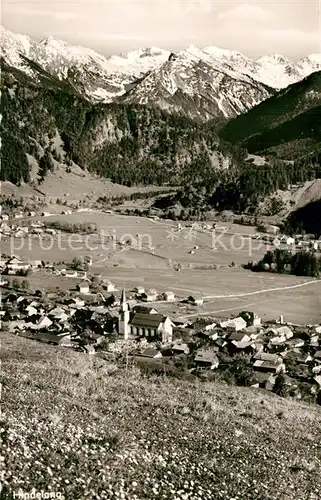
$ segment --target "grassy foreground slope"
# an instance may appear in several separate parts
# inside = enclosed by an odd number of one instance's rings
[[[258,390],[223,386],[217,383],[197,383],[157,378],[146,379],[134,369],[125,370],[98,358],[93,359],[80,353],[44,345],[1,332],[3,385],[2,396],[2,453],[4,457],[5,468],[2,498],[13,498],[13,492],[37,490],[61,492],[66,499],[181,499],[188,500],[239,499],[257,499],[311,500],[320,498],[321,470],[321,408],[301,405]]]

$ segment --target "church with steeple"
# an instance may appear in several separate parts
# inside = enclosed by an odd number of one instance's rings
[[[169,343],[172,341],[173,327],[174,326],[170,318],[159,314],[147,313],[140,313],[130,312],[126,298],[125,289],[122,290],[120,305],[118,323],[118,333],[126,340],[130,337],[132,338],[143,337],[153,341],[160,341],[163,343]]]
[[[121,301],[119,313],[118,326],[118,333],[123,336],[125,340],[127,340],[129,335],[129,330],[130,332],[129,326],[130,316],[129,307],[126,300],[125,289],[123,289],[122,292],[121,297]]]

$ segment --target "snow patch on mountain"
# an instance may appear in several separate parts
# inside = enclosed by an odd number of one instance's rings
[[[50,37],[38,42],[25,35],[15,34],[1,27],[1,55],[9,65],[19,69],[35,79],[39,78],[37,70],[30,65],[28,61],[33,61],[50,74],[62,81],[68,82],[87,99],[93,102],[111,102],[120,100],[145,104],[151,103],[167,110],[185,112],[189,116],[207,119],[219,116],[227,118],[246,111],[271,95],[273,89],[281,89],[304,78],[315,71],[321,70],[321,54],[312,54],[295,63],[279,54],[267,55],[254,60],[239,52],[211,46],[202,49],[192,45],[175,54],[157,47],[138,49],[107,58],[91,49],[78,46],[72,46],[63,41]]]

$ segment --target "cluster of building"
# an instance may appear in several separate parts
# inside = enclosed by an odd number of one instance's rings
[[[278,234],[273,236],[268,234],[264,235],[256,234],[251,235],[252,239],[259,240],[271,245],[276,248],[289,248],[299,250],[312,250],[317,252],[321,250],[321,239],[316,240],[314,235],[310,234],[304,235],[297,235],[291,236]]]
[[[53,228],[45,227],[44,223],[40,221],[26,222],[26,221],[19,223],[11,220],[9,221],[3,220],[0,224],[0,237],[5,237],[24,238],[30,236],[42,235],[47,234],[54,235],[57,231]]]
[[[0,315],[2,329],[48,343],[82,350],[89,354],[102,353],[112,355],[125,353],[133,358],[148,362],[152,359],[162,367],[181,358],[190,373],[205,376],[216,371],[225,370],[237,359],[244,357],[251,365],[251,386],[273,390],[279,374],[283,373],[287,384],[295,396],[301,397],[302,383],[311,396],[321,390],[321,325],[303,326],[284,324],[282,316],[278,322],[262,324],[261,320],[255,313],[243,312],[239,316],[223,321],[217,321],[212,318],[197,320],[193,322],[175,321],[165,314],[160,314],[156,308],[146,303],[152,297],[173,300],[171,292],[162,295],[137,287],[128,301],[124,289],[120,296],[97,294],[88,299],[90,282],[80,282],[77,292],[66,294],[21,294],[10,292],[3,297]],[[193,297],[188,297],[184,302],[193,303]],[[111,283],[106,280],[105,289]]]

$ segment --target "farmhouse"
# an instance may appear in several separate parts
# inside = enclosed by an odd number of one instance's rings
[[[89,293],[90,291],[89,284],[87,282],[83,282],[77,285],[77,290],[78,288],[79,293],[84,294],[84,295]]]
[[[157,292],[154,290],[144,292],[141,296],[142,300],[146,302],[152,302],[157,300]]]
[[[172,291],[168,291],[164,293],[164,297],[167,302],[175,301],[175,296],[173,292]]]

